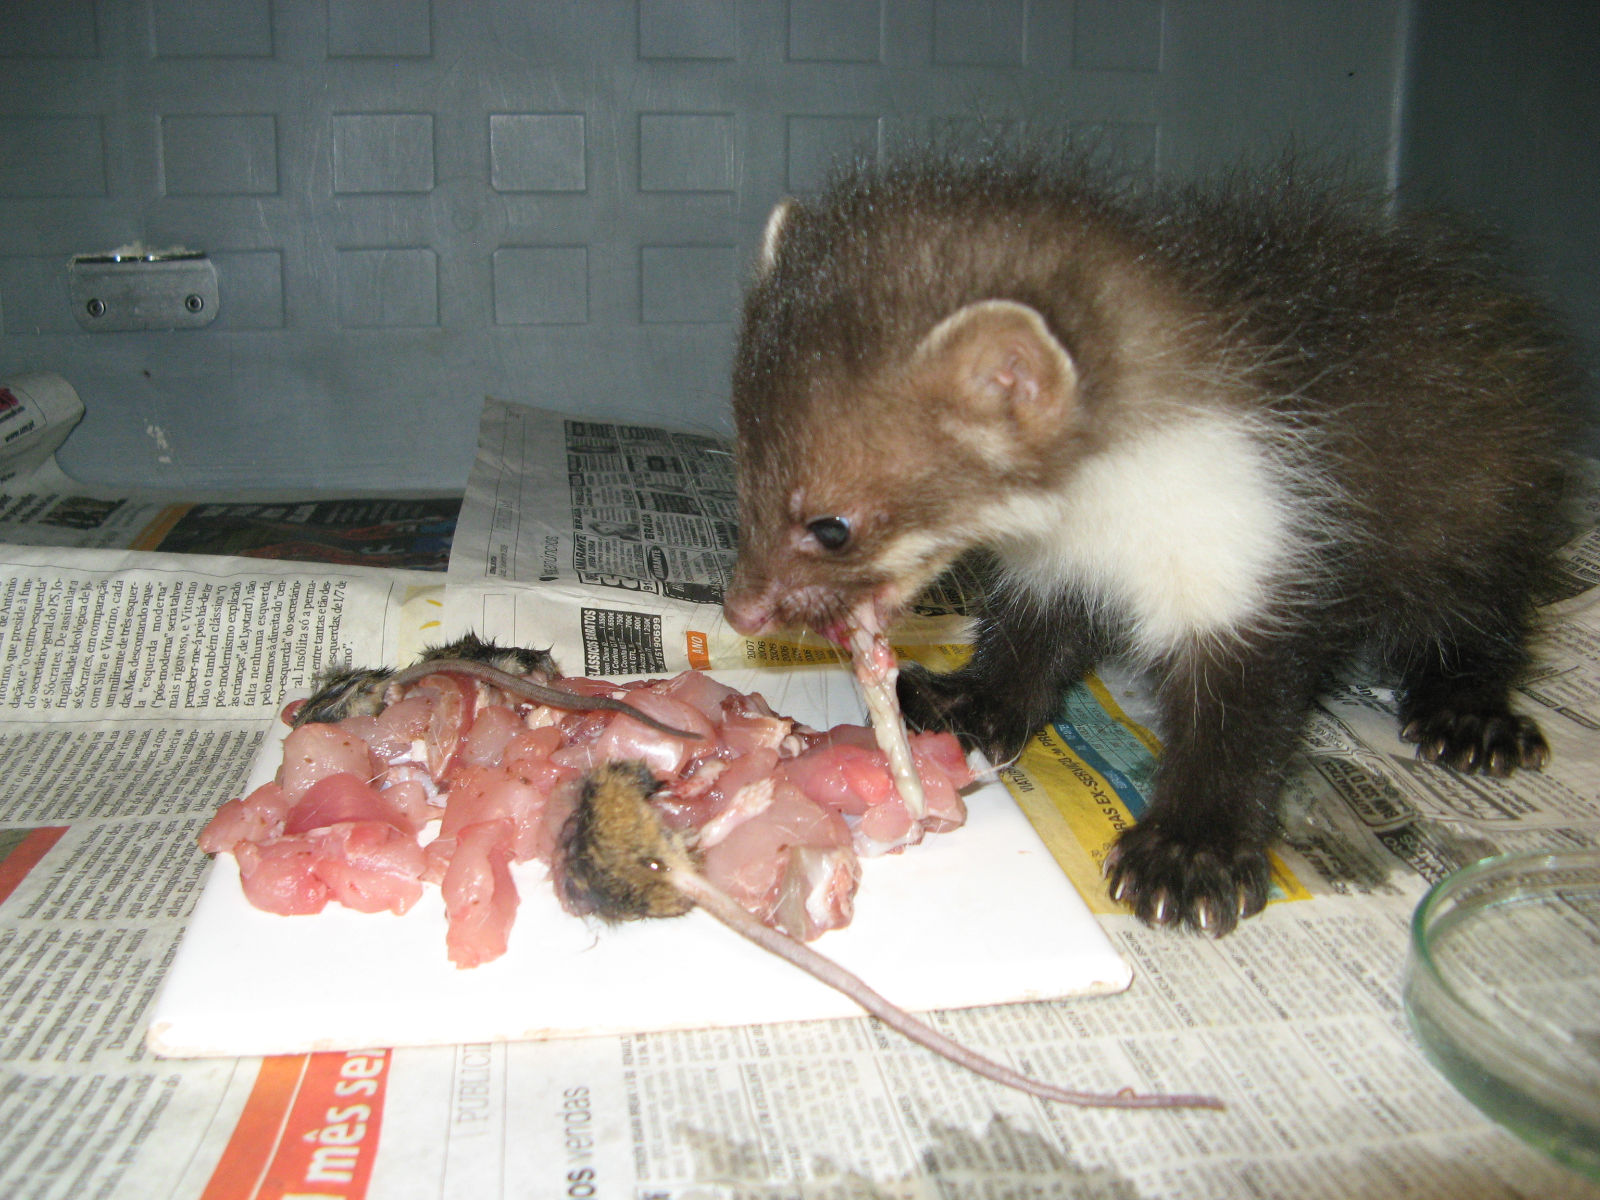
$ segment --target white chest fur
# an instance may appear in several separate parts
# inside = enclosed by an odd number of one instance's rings
[[[1013,496],[982,515],[1013,583],[1047,597],[1069,586],[1119,610],[1127,620],[1135,653],[1162,654],[1193,638],[1224,636],[1263,612],[1294,549],[1294,499],[1277,463],[1240,421],[1204,413],[1146,431],[1083,462],[1062,492]]]

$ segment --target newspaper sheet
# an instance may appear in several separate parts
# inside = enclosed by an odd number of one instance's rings
[[[840,661],[834,647],[813,636],[791,640],[742,638],[727,626],[719,610],[736,554],[736,506],[731,445],[706,434],[569,417],[490,399],[482,413],[478,450],[452,548],[449,573],[452,612],[463,622],[502,630],[505,637],[546,644],[567,671],[588,674],[657,674],[693,668],[824,666]],[[965,622],[947,596],[934,591],[896,633],[900,644],[929,656],[961,635]],[[583,618],[574,629],[567,616],[575,609]]]
[[[0,484],[0,538],[13,544],[137,549],[179,553],[227,554],[277,560],[438,571],[445,571],[461,497],[430,495],[363,496],[287,494],[233,495],[213,499],[88,485],[66,476],[51,459],[25,476]]]
[[[719,625],[710,601],[580,580],[570,490],[534,511],[520,450],[489,488],[476,476],[461,530],[490,528],[482,496],[527,509],[531,538],[502,523],[503,544],[557,577],[536,588],[487,571],[489,541],[463,541],[447,599],[436,576],[197,557],[0,547],[0,754],[0,1195],[24,1197],[729,1197],[1378,1197],[1598,1197],[1600,1188],[1556,1166],[1481,1116],[1426,1064],[1407,1029],[1400,994],[1409,914],[1428,881],[1496,846],[1594,844],[1600,634],[1591,585],[1552,602],[1541,673],[1524,695],[1557,744],[1557,763],[1542,778],[1457,791],[1417,767],[1394,739],[1387,695],[1352,683],[1319,708],[1295,767],[1274,904],[1222,941],[1146,929],[1107,903],[1093,864],[1116,827],[1137,818],[1157,743],[1137,688],[1114,679],[1086,683],[1006,779],[1011,790],[1136,973],[1124,995],[935,1013],[945,1031],[1028,1072],[1082,1088],[1215,1091],[1227,1111],[1131,1113],[1052,1106],[963,1074],[862,1018],[612,1037],[220,1060],[155,1060],[144,1048],[145,1017],[208,868],[192,839],[212,808],[237,790],[282,698],[325,662],[395,660],[461,619],[557,644],[571,671],[633,655],[653,674],[703,655],[802,669],[814,646],[746,647]],[[1593,530],[1571,556],[1574,581],[1600,557]],[[526,413],[552,445],[564,447],[562,419]]]

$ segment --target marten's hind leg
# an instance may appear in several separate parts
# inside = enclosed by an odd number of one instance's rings
[[[1481,624],[1464,635],[1432,639],[1411,649],[1402,659],[1399,713],[1402,739],[1417,745],[1418,758],[1459,771],[1505,777],[1517,768],[1540,769],[1549,760],[1549,748],[1536,722],[1509,709],[1510,688],[1527,663],[1521,622],[1500,621]]]

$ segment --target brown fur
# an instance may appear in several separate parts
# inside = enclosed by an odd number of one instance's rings
[[[1523,665],[1531,597],[1560,539],[1577,378],[1567,344],[1543,306],[1496,263],[1486,239],[1433,217],[1391,218],[1378,198],[1302,186],[1284,171],[1239,175],[1207,188],[1124,191],[1077,162],[924,160],[843,175],[815,202],[789,206],[746,298],[732,386],[740,469],[741,554],[726,606],[735,628],[828,627],[866,601],[889,618],[957,557],[977,550],[993,556],[972,665],[948,677],[907,670],[901,696],[914,722],[950,728],[1001,760],[1055,713],[1061,691],[1109,653],[1126,652],[1156,672],[1167,746],[1149,811],[1113,855],[1112,883],[1144,917],[1225,930],[1266,901],[1266,856],[1284,761],[1315,692],[1356,653],[1370,651],[1400,682],[1402,725],[1427,759],[1494,774],[1544,761],[1538,728],[1507,709],[1507,691]],[[1154,636],[1123,599],[1130,581],[1059,572],[1087,531],[1026,523],[1092,469],[1165,429],[1241,429],[1267,471],[1280,560],[1239,615],[1215,601],[1216,622]],[[825,516],[850,528],[843,545],[825,545],[812,526]],[[1150,517],[1129,518],[1124,546],[1146,544]],[[1152,481],[1118,476],[1104,491],[1131,494]],[[1212,464],[1199,458],[1185,468],[1191,482]]]
[[[608,763],[594,769],[585,778],[579,803],[564,826],[557,861],[557,890],[565,907],[578,914],[597,914],[610,921],[671,917],[686,914],[694,905],[673,882],[674,871],[693,872],[696,864],[682,837],[668,830],[647,800],[658,786],[648,769],[641,763]]]

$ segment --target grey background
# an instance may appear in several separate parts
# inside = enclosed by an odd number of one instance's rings
[[[459,488],[465,480],[484,394],[602,416],[727,431],[726,386],[736,295],[768,209],[783,194],[811,189],[836,154],[883,154],[912,141],[981,139],[993,130],[1087,134],[1137,172],[1180,176],[1287,144],[1345,159],[1363,178],[1491,212],[1530,244],[1533,265],[1588,332],[1600,327],[1596,271],[1596,4],[1473,0],[265,0],[0,0],[0,375],[54,369],[76,385],[90,412],[60,456],[81,479],[174,487]],[[217,264],[219,319],[201,331],[100,333],[80,329],[67,296],[67,259],[131,244],[205,250]]]

